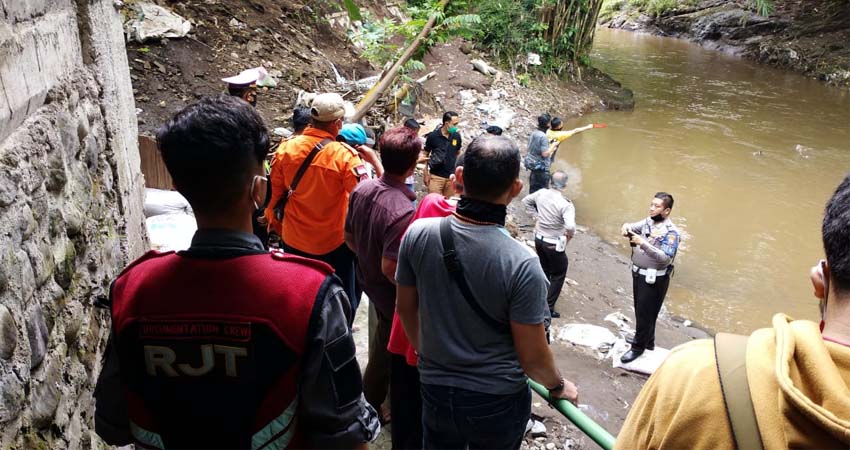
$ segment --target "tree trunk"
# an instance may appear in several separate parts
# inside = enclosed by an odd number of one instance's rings
[[[354,115],[350,121],[357,122],[361,120],[375,103],[394,82],[403,66],[411,57],[431,31],[435,24],[437,19],[437,14],[434,13],[414,40],[392,67],[386,71],[380,81],[371,89],[366,94],[356,107]],[[438,6],[438,11],[443,11],[450,0],[442,0]]]

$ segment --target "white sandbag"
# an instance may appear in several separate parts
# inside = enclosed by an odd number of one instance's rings
[[[146,225],[151,245],[151,249],[162,251],[176,251],[188,249],[190,247],[192,238],[197,228],[197,224],[194,217],[187,214],[175,213],[154,216],[146,219]]]
[[[647,350],[639,357],[633,361],[625,364],[620,361],[621,356],[629,350],[630,346],[624,339],[618,339],[609,353],[613,361],[613,367],[627,370],[648,375],[653,374],[669,355],[670,350],[656,346],[653,350]]]
[[[146,188],[145,193],[144,209],[145,217],[151,217],[166,214],[177,213],[192,214],[192,210],[190,205],[186,199],[178,192],[174,191]]]

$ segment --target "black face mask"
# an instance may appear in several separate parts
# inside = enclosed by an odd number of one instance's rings
[[[660,214],[658,214],[650,217],[654,222],[659,223],[657,222],[662,222],[665,220],[663,216]]]

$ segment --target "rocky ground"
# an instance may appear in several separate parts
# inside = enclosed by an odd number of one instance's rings
[[[776,0],[774,12],[767,18],[754,13],[748,1],[710,0],[697,1],[678,0],[679,6],[663,12],[657,16],[649,13],[638,6],[640,2],[618,0],[608,3],[609,13],[603,17],[601,26],[631,30],[688,39],[708,47],[727,51],[778,67],[798,72],[838,86],[850,87],[850,3],[846,0]]]
[[[314,5],[256,0],[229,1],[209,0],[202,2],[174,2],[173,10],[192,22],[195,30],[186,38],[142,43],[129,43],[128,49],[141,133],[150,134],[176,110],[202,96],[224,91],[219,79],[262,64],[277,80],[279,86],[260,92],[258,108],[271,128],[285,126],[299,91],[337,91],[355,103],[364,92],[348,83],[380,72],[360,58],[345,34],[346,23],[338,14]],[[435,72],[418,90],[415,116],[426,123],[422,132],[432,130],[443,110],[453,109],[461,113],[461,129],[466,143],[482,132],[486,124],[499,124],[524,147],[538,114],[545,111],[567,119],[603,109],[628,109],[634,106],[630,92],[605,75],[590,69],[584,71],[582,84],[539,77],[523,87],[511,72],[483,73],[474,70],[470,60],[481,57],[472,44],[456,41],[434,46],[423,60],[427,69],[410,77],[416,78]],[[569,324],[592,324],[605,328],[618,338],[629,325],[606,322],[604,317],[617,312],[632,318],[630,277],[627,256],[617,245],[605,242],[583,226],[568,247],[570,262],[569,281],[556,308],[563,315],[553,323],[553,347],[560,370],[579,386],[582,410],[612,433],[616,434],[646,377],[612,367],[610,343],[598,349],[574,344],[562,338]],[[525,446],[538,449],[595,448],[593,443],[536,395],[532,414],[546,429],[545,433],[528,434]],[[666,348],[706,334],[666,315],[659,320],[657,344]],[[531,239],[532,222],[516,201],[510,208],[515,236],[524,241]],[[358,310],[356,340],[362,367],[368,362],[365,305]],[[398,117],[384,113],[385,101],[368,118],[370,124],[381,126],[398,123]],[[380,4],[373,13],[388,15],[395,13],[390,4]],[[377,446],[389,449],[389,433],[383,433]],[[417,189],[422,193],[421,178]]]

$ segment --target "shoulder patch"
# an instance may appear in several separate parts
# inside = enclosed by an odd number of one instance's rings
[[[365,164],[362,163],[350,169],[356,178],[360,181],[364,181],[369,179],[369,174]]]

